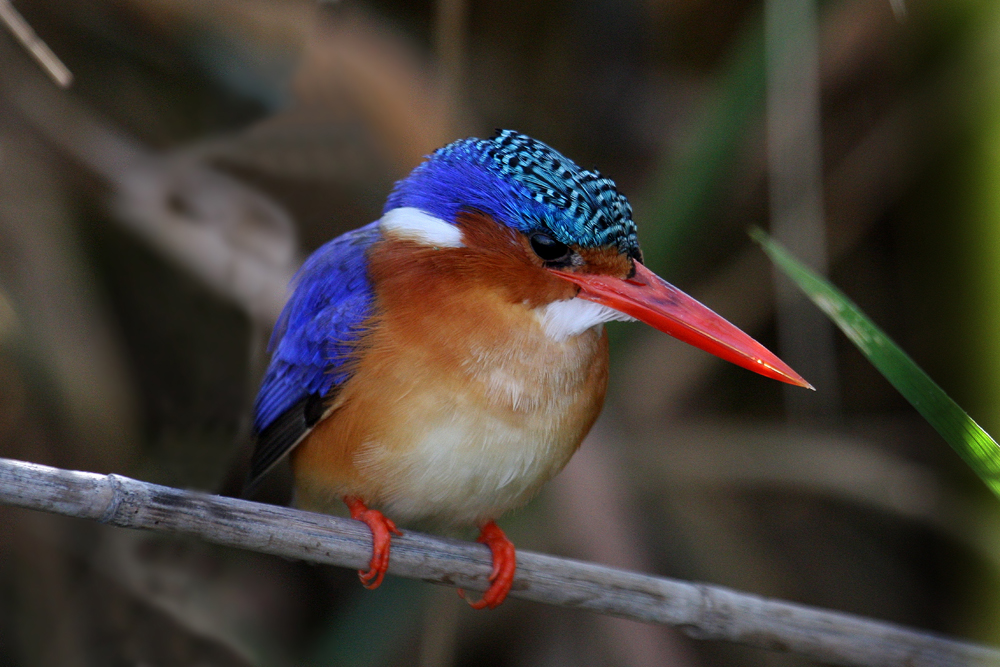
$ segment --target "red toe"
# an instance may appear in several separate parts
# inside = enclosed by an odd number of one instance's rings
[[[493,567],[489,580],[492,584],[479,601],[469,603],[474,609],[495,608],[503,602],[511,589],[516,569],[516,554],[514,545],[494,522],[491,521],[482,526],[478,541],[487,545],[491,549],[493,560]],[[459,595],[464,598],[464,592],[460,588]]]
[[[359,571],[359,577],[364,587],[370,589],[375,589],[381,584],[389,564],[391,534],[402,535],[393,521],[387,518],[377,510],[368,509],[358,497],[345,497],[344,501],[348,508],[353,519],[362,521],[368,525],[372,533],[373,539],[372,557],[369,571]]]

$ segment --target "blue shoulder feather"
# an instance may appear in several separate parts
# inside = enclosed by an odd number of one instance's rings
[[[262,432],[286,411],[310,396],[326,397],[335,386],[345,383],[351,373],[344,363],[360,336],[360,325],[372,314],[372,288],[367,272],[366,251],[380,236],[377,221],[332,240],[317,250],[304,264],[293,279],[294,291],[284,308],[275,327],[268,348],[273,356],[255,403],[254,426],[256,432]]]

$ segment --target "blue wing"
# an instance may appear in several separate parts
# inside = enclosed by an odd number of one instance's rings
[[[294,291],[277,322],[269,344],[272,358],[256,400],[254,411],[254,428],[257,440],[251,464],[251,486],[299,442],[322,415],[325,401],[350,377],[351,370],[345,365],[361,334],[361,325],[372,313],[372,287],[368,278],[366,255],[368,248],[380,238],[377,221],[341,236],[321,247],[309,258],[293,279]]]

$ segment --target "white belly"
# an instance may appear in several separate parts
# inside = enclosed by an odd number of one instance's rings
[[[364,449],[355,461],[361,473],[372,472],[381,479],[392,479],[392,484],[385,489],[379,504],[389,516],[399,517],[402,521],[429,519],[448,524],[469,525],[500,516],[506,511],[525,504],[544,483],[563,468],[576,448],[576,439],[561,441],[546,425],[534,424],[520,427],[481,415],[475,418],[465,418],[453,413],[452,418],[424,424],[418,440],[402,454],[376,444]]]
[[[388,411],[396,414],[388,420],[399,425],[359,449],[353,462],[363,477],[392,481],[383,487],[376,504],[389,515],[405,521],[429,519],[441,524],[472,524],[495,518],[527,502],[542,486],[565,466],[586,432],[604,397],[604,375],[595,383],[595,367],[605,363],[598,351],[602,339],[599,327],[568,340],[516,347],[490,355],[471,353],[463,376],[454,381],[425,381],[410,387]]]

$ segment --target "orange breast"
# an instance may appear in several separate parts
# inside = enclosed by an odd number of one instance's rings
[[[407,242],[384,241],[370,255],[378,316],[368,323],[354,376],[340,389],[336,408],[291,455],[299,503],[308,508],[326,511],[345,495],[356,495],[398,520],[432,519],[442,523],[469,524],[489,520],[525,502],[567,463],[600,412],[607,383],[607,336],[598,327],[561,342],[548,338],[531,309],[537,305],[523,291],[546,292],[542,302],[573,296],[575,288],[544,273],[527,271],[517,255],[486,258],[474,248],[428,248]]]

